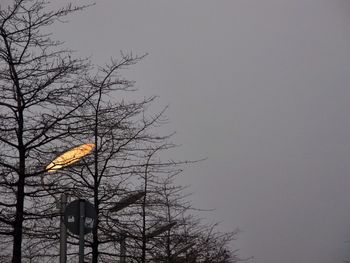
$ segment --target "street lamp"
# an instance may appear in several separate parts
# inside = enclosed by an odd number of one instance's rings
[[[123,231],[120,235],[120,261],[121,263],[125,263],[126,261],[126,238],[129,237],[133,238],[138,239],[138,237],[133,235],[128,234],[127,232]],[[162,225],[151,232],[146,234],[146,239],[148,240],[156,237],[169,230],[177,224],[177,222],[173,221],[175,222],[171,222],[164,225]]]
[[[95,144],[91,143],[85,143],[87,144],[82,144],[71,149],[66,151],[60,155],[58,156],[53,160],[46,166],[46,171],[50,172],[54,172],[62,168],[70,165],[78,161],[85,156],[91,152],[95,146]]]
[[[123,198],[118,202],[111,208],[108,210],[112,212],[117,212],[125,208],[134,203],[146,195],[146,191],[139,191],[131,195],[130,193],[130,195]],[[126,239],[127,235],[125,231],[121,231],[119,240],[120,246],[120,263],[125,263],[126,257]]]
[[[163,225],[159,227],[150,233],[146,234],[146,238],[151,239],[149,238],[153,238],[160,235],[161,234],[169,230],[178,223],[176,222],[170,222],[170,223]]]
[[[58,156],[53,160],[46,166],[46,172],[54,172],[64,167],[69,166],[78,161],[82,158],[90,153],[95,148],[95,144],[91,143],[87,143],[74,147]],[[139,191],[135,193],[125,197],[115,204],[109,211],[115,212],[119,211],[134,203],[141,198],[146,194],[144,191]],[[67,237],[66,226],[64,225],[64,221],[61,215],[60,228],[60,263],[66,263],[66,247]],[[79,262],[83,262],[83,256],[84,252],[83,243],[84,228],[82,228],[82,224],[80,224],[79,236]],[[62,193],[61,200],[61,213],[64,214],[67,200],[65,195]],[[122,240],[120,241],[122,250],[125,249],[125,238],[124,241],[124,245]],[[84,205],[80,207],[80,214],[84,213]]]
[[[116,212],[121,210],[134,203],[138,200],[142,198],[146,193],[143,191],[139,191],[134,194],[129,195],[122,199],[117,203],[110,209],[108,209],[112,212]]]
[[[46,166],[46,172],[54,172],[64,167],[71,165],[79,160],[91,152],[96,145],[92,143],[86,143],[72,148],[59,155]],[[66,263],[67,239],[67,231],[63,221],[63,215],[67,202],[67,198],[64,192],[61,196],[60,213],[61,213],[60,224],[60,263]],[[80,244],[80,251],[82,246]]]
[[[173,254],[172,254],[170,259],[171,261],[172,262],[176,262],[174,261],[178,259],[177,258],[180,254],[185,253],[187,253],[187,249],[188,250],[194,246],[194,244],[189,244],[187,245]]]

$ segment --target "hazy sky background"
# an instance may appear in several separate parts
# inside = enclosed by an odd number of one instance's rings
[[[95,6],[70,18],[70,22],[54,27],[54,36],[62,40],[80,56],[92,56],[94,62],[101,64],[118,55],[120,50],[137,54],[148,52],[149,56],[137,65],[124,72],[124,76],[137,81],[140,96],[159,95],[158,106],[170,105],[167,115],[171,122],[167,129],[178,131],[173,141],[183,145],[176,152],[177,159],[193,159],[208,157],[206,161],[188,168],[178,182],[191,185],[195,207],[217,209],[208,216],[209,220],[222,222],[221,229],[227,231],[238,227],[242,230],[235,248],[241,248],[241,256],[254,256],[256,263],[338,263],[350,258],[350,244],[345,243],[350,237],[350,0],[345,0],[180,0],[172,1],[158,0],[138,1],[100,0]],[[55,6],[64,1],[55,1]]]

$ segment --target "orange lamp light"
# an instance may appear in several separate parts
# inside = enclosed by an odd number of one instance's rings
[[[57,171],[57,170],[70,165],[78,161],[83,157],[90,153],[96,145],[92,143],[87,143],[89,144],[83,144],[75,147],[65,152],[57,157],[46,166],[46,171],[51,172]]]

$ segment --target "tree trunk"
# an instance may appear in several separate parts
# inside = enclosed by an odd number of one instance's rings
[[[24,213],[23,215],[24,207],[24,196],[25,174],[25,158],[24,151],[20,151],[20,161],[19,176],[17,184],[17,193],[16,197],[17,201],[16,206],[16,213],[14,225],[14,231],[13,250],[12,263],[21,263],[22,236],[23,230],[23,219]]]
[[[21,263],[21,257],[22,231],[23,219],[24,199],[24,177],[23,175],[19,177],[17,189],[17,195],[16,214],[14,226],[14,233],[13,250],[12,263]]]

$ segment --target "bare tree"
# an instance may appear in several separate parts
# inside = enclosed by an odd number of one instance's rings
[[[0,218],[1,227],[0,234],[5,241],[10,243],[12,238],[12,263],[21,263],[21,256],[24,222],[28,219],[34,219],[37,214],[26,209],[30,204],[30,196],[39,193],[40,189],[39,175],[44,172],[41,163],[41,157],[54,145],[56,141],[68,136],[70,125],[76,123],[72,114],[87,101],[82,100],[80,94],[91,94],[90,90],[81,82],[79,76],[84,75],[87,68],[86,62],[79,59],[74,59],[69,51],[59,49],[59,42],[53,41],[48,34],[44,33],[47,26],[67,15],[82,9],[84,7],[74,7],[70,5],[56,11],[44,11],[45,1],[14,0],[12,5],[5,9],[0,9],[0,144],[1,150],[0,159],[0,189],[2,198],[0,202],[1,213]]]

